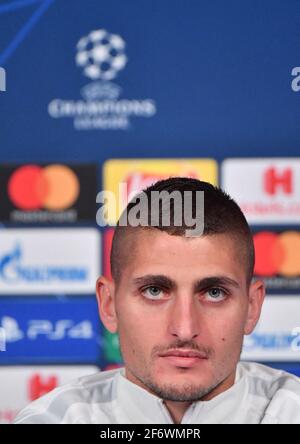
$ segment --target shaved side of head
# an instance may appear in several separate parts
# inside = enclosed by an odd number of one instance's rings
[[[171,193],[178,190],[183,196],[185,191],[190,191],[194,193],[198,191],[204,191],[204,227],[203,236],[211,236],[226,235],[232,239],[236,248],[237,260],[244,262],[247,284],[249,286],[253,276],[254,262],[254,246],[251,231],[247,222],[241,210],[234,200],[221,189],[206,182],[188,178],[175,177],[157,182],[143,191],[151,200],[151,191],[159,192],[164,191]],[[184,223],[180,226],[174,225],[174,207],[171,206],[170,210],[171,222],[170,226],[165,226],[161,223],[157,226],[134,226],[127,225],[122,227],[119,223],[124,215],[129,213],[138,203],[139,199],[135,197],[128,205],[126,209],[123,213],[116,227],[113,239],[110,259],[111,265],[111,274],[117,286],[120,282],[122,271],[130,259],[134,254],[136,242],[138,242],[139,233],[148,231],[149,235],[154,230],[161,230],[173,236],[186,236],[186,231],[188,227]],[[151,207],[149,204],[149,222],[151,219]],[[187,237],[187,241],[193,242],[193,237]],[[195,214],[194,204],[191,210]],[[160,214],[160,222],[162,219],[162,214]]]

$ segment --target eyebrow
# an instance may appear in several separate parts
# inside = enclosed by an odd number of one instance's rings
[[[145,285],[159,286],[171,289],[176,289],[177,285],[175,281],[171,279],[164,275],[154,275],[148,274],[150,275],[145,275],[134,279],[133,282],[136,286],[147,286]]]
[[[239,283],[233,279],[226,276],[210,276],[212,277],[207,277],[199,280],[195,283],[194,288],[195,291],[199,291],[200,289],[212,287],[224,286],[228,286],[233,287],[239,289],[240,287]]]
[[[211,276],[200,279],[195,282],[193,286],[194,292],[197,292],[206,288],[222,286],[228,286],[233,287],[239,289],[240,287],[239,283],[233,279],[226,276]],[[146,285],[158,286],[174,290],[178,287],[175,281],[164,275],[152,275],[151,274],[138,277],[133,280],[134,285],[139,286],[148,286]]]

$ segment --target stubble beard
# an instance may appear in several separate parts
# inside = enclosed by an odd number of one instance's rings
[[[187,382],[182,385],[175,384],[169,383],[160,383],[155,381],[155,379],[149,370],[145,375],[138,374],[133,370],[127,367],[128,369],[135,379],[139,381],[139,383],[151,393],[166,401],[185,402],[195,402],[200,400],[204,397],[210,393],[223,382],[223,379],[214,377],[214,381],[210,385],[206,386],[193,384]],[[183,378],[187,378],[184,374],[184,370],[183,369]]]

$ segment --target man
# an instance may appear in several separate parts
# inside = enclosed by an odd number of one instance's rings
[[[164,191],[178,194],[182,201],[169,200],[170,224],[164,225],[161,220],[167,209],[163,204],[159,210],[159,222],[155,224],[124,224],[142,199],[134,199],[128,206],[115,231],[111,254],[112,280],[101,276],[96,284],[101,321],[110,332],[119,334],[121,351],[125,364],[124,368],[89,376],[57,389],[33,403],[18,416],[15,423],[183,423],[300,423],[300,380],[294,376],[259,364],[239,362],[244,335],[252,332],[259,318],[265,293],[263,281],[253,281],[254,249],[250,229],[239,207],[227,194],[207,183],[188,178],[172,178],[158,182],[143,193],[149,200],[140,211],[149,210],[147,222],[151,221],[151,196]],[[204,228],[196,237],[184,221],[180,225],[174,223],[176,209],[183,213],[185,192],[191,192],[190,215],[197,216],[197,198],[204,195]]]

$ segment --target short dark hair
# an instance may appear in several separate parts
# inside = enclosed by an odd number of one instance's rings
[[[204,191],[204,230],[202,235],[206,236],[220,234],[227,234],[236,238],[244,251],[244,255],[246,259],[246,268],[247,284],[249,285],[253,276],[255,256],[253,240],[250,228],[243,213],[235,201],[224,191],[218,187],[206,182],[191,178],[179,177],[172,177],[167,179],[161,180],[146,188],[143,192],[150,200],[151,192],[155,191],[159,192],[166,191],[171,193],[178,190],[183,198],[185,191],[191,191],[194,198],[196,191]],[[183,222],[181,226],[176,226],[172,222],[169,227],[162,224],[162,210],[160,207],[160,223],[155,226],[150,226],[151,208],[149,205],[149,226],[141,226],[133,227],[129,225],[125,226],[120,226],[120,220],[133,208],[139,203],[139,193],[128,204],[120,218],[115,229],[112,244],[110,260],[112,277],[116,282],[120,281],[122,265],[129,252],[124,248],[125,239],[129,237],[129,234],[134,234],[137,230],[156,229],[167,232],[169,235],[184,236],[187,229],[191,229]],[[170,210],[170,220],[174,222],[174,208],[171,201]],[[193,199],[192,209],[193,217],[195,216],[195,199]]]

